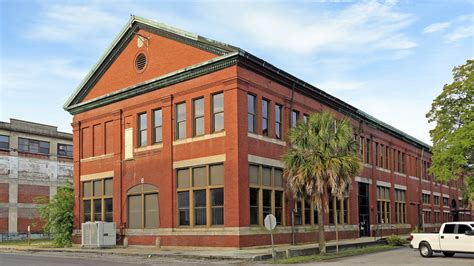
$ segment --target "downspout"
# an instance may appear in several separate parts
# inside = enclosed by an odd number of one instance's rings
[[[296,244],[295,239],[295,235],[294,220],[295,210],[297,211],[296,207],[296,203],[295,201],[295,205],[291,212],[291,216],[292,222],[291,227],[292,241],[292,245],[294,245]],[[289,125],[291,129],[291,123],[293,106],[294,96],[295,86],[295,82],[293,82],[291,96],[290,104],[290,108]],[[287,137],[286,139],[289,147],[289,142]]]
[[[424,215],[422,211],[422,197],[420,197],[419,200],[418,207],[419,205],[418,212],[418,227],[421,228],[424,233]],[[422,150],[420,160],[420,174],[419,187],[422,188],[423,170],[423,160],[424,150],[422,147]],[[420,196],[418,192],[418,197]]]

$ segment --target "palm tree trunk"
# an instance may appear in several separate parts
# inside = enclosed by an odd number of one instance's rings
[[[319,236],[319,246],[320,254],[325,254],[326,252],[325,238],[324,227],[324,223],[323,219],[324,219],[322,210],[318,210],[318,218]]]

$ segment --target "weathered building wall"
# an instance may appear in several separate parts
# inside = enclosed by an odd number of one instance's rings
[[[57,187],[73,181],[73,168],[72,157],[58,155],[58,144],[72,145],[72,134],[57,132],[55,127],[11,119],[10,123],[0,123],[0,135],[9,137],[9,149],[1,149],[0,156],[0,232],[17,233],[25,233],[29,225],[32,232],[42,232],[42,226],[37,209],[38,205],[34,199],[38,197],[52,198],[57,191]],[[49,142],[49,150],[48,154],[20,151],[18,144],[19,138]]]

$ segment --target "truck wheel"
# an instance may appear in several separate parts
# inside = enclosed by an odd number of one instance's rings
[[[446,257],[453,257],[455,254],[455,252],[443,252],[443,255]]]
[[[433,252],[430,245],[426,242],[421,242],[419,246],[419,251],[421,256],[427,258],[432,256]]]

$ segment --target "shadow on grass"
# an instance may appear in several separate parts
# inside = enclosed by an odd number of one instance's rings
[[[276,260],[272,263],[279,264],[294,264],[299,263],[314,262],[334,259],[346,257],[366,254],[383,251],[395,249],[400,248],[400,246],[380,245],[378,246],[373,246],[358,248],[353,248],[339,251],[339,253],[328,253],[324,255],[320,255],[300,256],[289,258]]]

